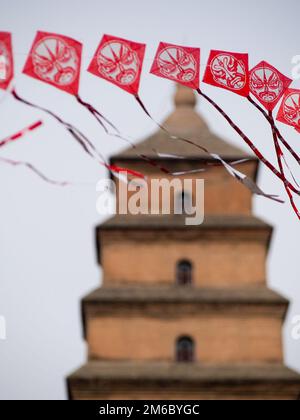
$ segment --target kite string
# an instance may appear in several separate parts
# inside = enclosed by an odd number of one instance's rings
[[[138,153],[138,149],[136,145],[126,137],[124,137],[116,126],[99,112],[99,111],[90,104],[82,100],[82,99],[77,93],[75,96],[79,103],[87,108],[89,112],[91,112],[101,125],[107,135],[115,137],[120,139],[128,143],[135,151],[138,157],[148,162],[151,166],[159,168],[163,173],[167,174],[171,174],[171,172],[157,163],[157,162],[144,154]],[[111,133],[107,128],[102,120],[102,119],[107,123],[114,129],[116,133]]]
[[[292,191],[298,195],[300,195],[300,191],[291,184],[272,164],[272,163],[267,160],[253,143],[244,133],[232,120],[219,105],[216,104],[210,97],[205,94],[199,89],[197,89],[198,94],[205,98],[209,102],[226,120],[230,125],[239,135],[246,143],[252,150],[262,163],[264,163],[281,181],[285,182]]]
[[[79,95],[80,94],[76,94],[75,96],[78,102],[88,110],[96,119],[100,124],[106,133],[108,134],[108,130],[104,123],[105,122],[109,125],[118,133],[119,133],[119,131],[116,126],[101,113],[92,105],[89,103],[83,100]]]
[[[272,131],[275,130],[276,134],[277,141],[280,140],[281,142],[292,155],[294,157],[298,164],[300,164],[300,158],[299,156],[291,147],[286,141],[281,134],[275,123],[272,112],[268,114],[268,113],[248,95],[247,100],[258,109],[267,120],[271,127]],[[295,177],[287,162],[283,153],[281,153],[281,157],[283,160],[292,178],[296,185],[300,188],[300,186]],[[275,151],[277,152],[277,150],[275,147]]]
[[[274,195],[266,194],[248,177],[246,175],[236,171],[237,170],[223,160],[219,155],[209,152],[209,150],[202,146],[189,139],[179,136],[174,135],[163,125],[157,122],[152,116],[146,107],[141,99],[138,94],[134,95],[136,100],[140,106],[149,118],[162,130],[167,134],[169,138],[175,140],[179,140],[194,146],[203,151],[213,158],[214,160],[218,160],[223,166],[229,174],[239,181],[250,190],[254,194],[262,195],[270,199],[281,202],[281,200],[276,199]]]
[[[169,170],[162,166],[153,159],[146,155],[138,151],[138,147],[132,142],[134,141],[129,140],[128,137],[125,137],[121,134],[108,133],[108,135],[121,139],[131,146],[134,151],[135,151],[136,155],[147,162],[152,166],[157,168],[162,172],[170,175],[172,174]]]
[[[14,166],[24,166],[32,171],[42,179],[48,183],[55,185],[61,186],[72,185],[76,184],[69,182],[65,181],[61,182],[59,181],[54,181],[45,175],[31,163],[22,161],[17,161],[5,158],[0,158],[0,161]],[[27,133],[32,131],[42,125],[42,121],[40,120],[35,123],[27,127],[13,135],[7,138],[0,142],[0,147],[2,147],[9,143],[18,139]],[[144,175],[139,172],[130,169],[119,167],[115,165],[110,165],[104,162],[98,160],[98,163],[108,169],[110,172],[115,173],[125,172],[131,175],[141,178],[145,178]],[[67,128],[73,136],[73,137],[77,139],[85,150],[90,154],[90,152],[85,144],[77,133],[75,128],[71,126]],[[55,115],[50,110],[51,115]],[[29,103],[26,101],[27,105]],[[60,117],[56,117],[60,119]]]
[[[282,151],[278,140],[276,131],[274,127],[272,125],[272,132],[274,143],[277,159],[280,170],[280,171],[284,177],[284,171],[282,163],[283,152]],[[298,209],[295,203],[291,192],[289,188],[285,182],[283,182],[284,186],[289,198],[292,207],[299,220],[300,220],[300,214]],[[272,111],[269,111],[269,114],[270,120],[274,121],[272,113]]]
[[[118,138],[124,141],[128,144],[134,149],[137,156],[144,160],[148,162],[151,166],[159,168],[161,172],[162,172],[169,175],[173,175],[173,173],[164,167],[157,163],[157,161],[144,154],[143,154],[138,151],[138,147],[134,144],[132,140],[129,140],[128,136],[126,137],[123,135],[121,133],[117,128],[117,133],[112,133],[108,131],[106,133],[107,135]],[[138,96],[136,98],[143,109],[146,113],[162,130],[166,131],[165,127],[164,127],[160,124],[158,122],[154,121],[152,117]],[[218,165],[222,164],[222,162],[217,162]],[[176,136],[172,136],[172,138],[176,138]],[[208,150],[207,153],[209,153]]]
[[[47,176],[35,166],[32,164],[28,162],[24,161],[18,161],[2,157],[0,157],[0,163],[9,164],[7,165],[16,166],[24,166],[35,174],[45,182],[53,185],[62,187],[69,186],[73,186],[94,185],[94,183],[86,182],[82,183],[66,181],[59,181],[53,180]]]
[[[127,168],[123,168],[115,166],[111,170],[112,167],[106,160],[102,153],[97,149],[94,145],[78,128],[71,124],[66,122],[54,112],[45,108],[28,101],[24,99],[19,96],[14,88],[10,91],[15,99],[27,105],[35,108],[47,113],[55,119],[66,128],[73,137],[81,146],[88,155],[93,158],[96,159],[99,164],[107,169],[112,173],[117,172],[127,172],[127,173],[140,178],[146,178],[142,173]],[[160,168],[164,173],[170,173],[166,169],[161,167],[153,160],[144,155],[140,155],[143,159],[148,161],[152,166],[156,166]],[[126,139],[118,134],[108,132],[106,133],[116,137]],[[133,146],[133,144],[127,138],[126,140]]]
[[[291,176],[296,185],[300,188],[300,184],[297,181],[292,171],[289,166],[285,157],[283,153],[282,156],[282,158],[285,164],[285,165]]]
[[[155,161],[149,157],[144,154],[137,153],[137,146],[131,141],[126,137],[123,136],[119,130],[114,124],[109,121],[101,114],[90,104],[85,102],[77,95],[76,97],[79,103],[86,107],[95,117],[100,123],[107,135],[121,139],[129,144],[135,151],[137,155],[142,159],[146,161],[152,166],[159,168],[163,173],[170,174],[170,171],[160,165]],[[113,133],[108,130],[101,118],[111,126],[117,133]],[[141,174],[135,171],[133,173],[139,174],[139,178]],[[127,170],[129,174],[131,170]]]
[[[45,175],[31,163],[22,161],[16,161],[11,159],[0,157],[0,162],[8,164],[14,166],[23,166],[35,173],[39,177],[46,182],[55,185],[62,186],[71,185],[71,183],[64,181],[55,181],[51,179]],[[6,138],[0,142],[0,148],[20,138],[38,128],[44,123],[40,120]]]
[[[268,121],[270,124],[272,128],[273,126],[276,132],[277,136],[277,137],[289,152],[290,152],[300,166],[300,157],[293,149],[283,137],[275,123],[274,118],[270,119],[270,117],[266,111],[258,104],[252,99],[250,95],[247,95],[247,100],[261,112]]]
[[[31,163],[22,161],[18,161],[2,157],[0,157],[0,162],[8,164],[14,166],[23,166],[35,173],[39,177],[46,182],[54,185],[61,186],[73,185],[72,183],[65,181],[55,181],[51,179],[45,175]],[[0,148],[20,138],[38,128],[44,123],[40,119],[38,121],[28,126],[14,134],[6,138],[0,142]]]
[[[108,165],[102,155],[98,152],[93,144],[75,127],[68,123],[67,123],[50,110],[46,109],[31,103],[19,97],[14,88],[12,91],[13,96],[18,100],[28,105],[36,108],[48,113],[67,128],[67,129],[80,144],[89,155],[94,156],[90,151],[85,142],[87,142],[88,146],[99,156],[100,156],[102,161],[97,161],[111,171],[116,172],[125,171],[135,176],[144,177],[143,175],[136,171],[129,170],[125,168],[114,167],[110,165]],[[151,116],[142,103],[138,97],[140,103],[147,114],[151,118]],[[199,147],[199,145],[197,145],[193,142],[187,139],[183,139],[190,144],[193,144]],[[162,129],[170,134],[162,125],[159,125]],[[208,153],[208,151],[200,146],[200,148]],[[145,158],[149,161],[145,155],[141,155],[141,157]],[[150,160],[150,162],[153,166],[154,161]],[[172,136],[172,138],[176,138],[176,136]],[[117,136],[119,137],[125,139],[121,136]],[[156,162],[154,166],[157,166]],[[162,169],[166,172],[164,168]]]
[[[18,161],[1,157],[0,158],[0,162],[8,164],[12,166],[23,166],[33,172],[44,181],[50,184],[58,186],[68,186],[73,185],[72,183],[65,181],[56,181],[51,179],[47,176],[45,175],[31,163],[23,161]]]
[[[99,158],[102,163],[107,164],[106,160],[102,154],[96,149],[94,145],[78,128],[71,124],[66,122],[54,112],[48,109],[35,104],[24,99],[19,96],[14,87],[11,91],[11,93],[15,99],[29,106],[42,111],[53,117],[55,119],[66,128],[73,137],[81,146],[88,155],[93,158],[99,161]]]

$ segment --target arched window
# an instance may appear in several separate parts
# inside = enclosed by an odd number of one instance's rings
[[[176,283],[179,285],[188,285],[192,284],[192,264],[190,261],[186,260],[182,260],[177,263],[176,274]]]
[[[182,336],[177,339],[176,344],[176,357],[175,357],[177,362],[193,362],[195,359],[195,346],[194,342],[192,338],[187,336]]]

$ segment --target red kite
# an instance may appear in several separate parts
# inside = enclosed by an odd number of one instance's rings
[[[203,81],[208,84],[226,89],[243,96],[248,96],[249,92],[248,67],[248,54],[244,53],[240,53],[212,50],[209,57]]]
[[[14,74],[14,68],[12,48],[12,38],[10,33],[6,32],[0,32],[0,89],[6,90],[13,78]]]
[[[139,87],[142,68],[146,46],[143,44],[105,34],[102,39],[88,68],[89,72],[110,82],[130,93],[137,96]]]

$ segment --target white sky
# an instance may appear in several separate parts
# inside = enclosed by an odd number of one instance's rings
[[[8,148],[0,154],[14,159],[29,160],[53,178],[77,181],[79,186],[64,188],[49,186],[24,169],[0,166],[1,211],[0,232],[0,315],[5,316],[7,323],[7,341],[0,341],[0,399],[62,399],[66,397],[64,377],[86,360],[86,349],[83,341],[79,305],[80,299],[99,284],[100,274],[95,257],[93,228],[100,220],[95,208],[97,198],[95,189],[96,181],[107,174],[85,155],[64,129],[44,114],[21,104],[0,92],[1,139],[40,118],[45,122],[45,127]],[[121,130],[138,140],[156,129],[139,108],[130,95],[85,71],[103,33],[108,33],[148,44],[141,86],[141,96],[159,121],[172,110],[172,83],[148,74],[158,41],[201,47],[202,73],[210,48],[250,53],[250,66],[265,58],[290,77],[292,68],[291,59],[300,52],[297,28],[300,6],[298,0],[287,0],[281,3],[270,0],[239,1],[235,0],[209,2],[200,0],[147,1],[57,0],[9,0],[0,0],[0,31],[12,31],[16,65],[16,88],[26,98],[54,110],[68,121],[77,124],[98,146],[108,156],[124,147],[122,142],[106,136],[90,115],[78,105],[72,96],[21,74],[27,53],[37,30],[61,33],[82,41],[84,45],[80,94],[93,103],[116,123]],[[300,371],[300,341],[291,339],[292,317],[300,312],[300,277],[298,241],[300,230],[299,223],[288,205],[281,205],[258,197],[254,201],[255,213],[275,226],[268,262],[268,284],[290,299],[291,304],[284,330],[286,363]],[[233,117],[255,141],[269,158],[275,162],[269,129],[262,117],[244,100],[236,95],[205,85],[204,90],[215,98]],[[204,103],[199,103],[199,108],[208,121],[213,131],[241,147],[242,141],[213,109]],[[268,192],[284,195],[283,187],[273,175],[262,167],[258,183]],[[299,134],[281,125],[283,134],[287,136],[292,146],[300,152]],[[294,80],[293,87],[300,88],[300,80]]]

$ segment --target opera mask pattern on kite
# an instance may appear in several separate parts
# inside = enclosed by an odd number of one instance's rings
[[[38,34],[33,44],[31,51],[24,69],[24,73],[53,85],[60,89],[67,91],[74,94],[78,93],[78,89],[81,57],[81,44],[76,41],[66,37],[55,34],[39,33]]]
[[[185,52],[183,49],[179,48],[170,47],[163,50],[159,55],[157,61],[159,65],[161,73],[165,76],[173,79],[179,82],[189,82],[195,78],[196,74],[196,63],[192,55]]]
[[[300,94],[298,93],[293,93],[295,94],[290,94],[285,100],[283,108],[285,120],[291,123],[291,124],[300,128]]]
[[[275,68],[266,62],[262,61],[250,71],[249,79],[250,89],[251,93],[264,105],[266,109],[270,110],[274,109],[274,108],[292,81],[281,73]]]
[[[9,78],[11,74],[11,66],[10,57],[7,49],[5,44],[4,43],[0,41],[0,83],[5,83],[8,78],[9,80]]]
[[[105,34],[88,69],[92,73],[105,79],[117,85],[130,93],[137,94],[140,78],[145,49],[145,45],[110,36]]]
[[[12,54],[11,37],[10,33],[0,32],[0,89],[7,89],[8,86],[13,77],[13,59]]]
[[[294,127],[298,130],[300,130],[300,90],[292,89],[288,89],[284,97],[282,102],[277,116],[277,120]]]
[[[243,54],[219,51],[211,51],[207,66],[203,80],[206,83],[232,91],[243,96],[247,96],[249,92],[248,73],[248,54]]]
[[[137,79],[140,63],[137,55],[126,43],[119,41],[112,41],[105,44],[98,53],[97,56],[98,70],[103,76],[111,79],[121,85],[130,85]]]
[[[229,88],[229,89],[238,90],[242,89],[246,83],[246,75],[245,68],[242,62],[237,60],[236,58],[228,54],[222,54],[224,55],[219,55],[212,60],[211,65],[211,69],[213,77],[216,82]]]
[[[161,77],[173,80],[181,84],[197,89],[199,86],[199,73],[200,51],[199,49],[163,43],[161,42],[159,46],[151,69],[151,73]]]
[[[40,78],[58,85],[68,85],[74,82],[78,71],[78,64],[79,60],[77,55],[75,49],[71,47],[60,38],[52,37],[46,37],[36,44],[32,53],[32,60],[35,72]]]

